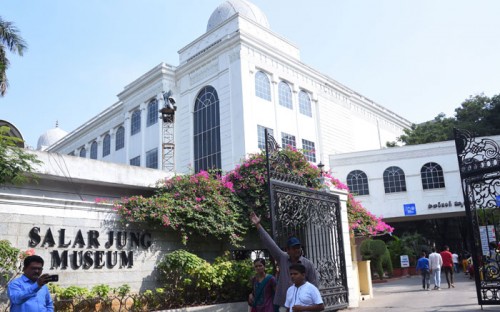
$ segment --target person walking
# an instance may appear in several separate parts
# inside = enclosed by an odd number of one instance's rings
[[[317,287],[318,287],[318,276],[313,263],[308,259],[302,256],[301,242],[295,237],[290,237],[287,242],[286,252],[282,251],[267,232],[265,230],[260,223],[260,219],[253,211],[250,215],[250,220],[256,227],[261,240],[264,246],[278,263],[280,269],[276,289],[274,300],[274,304],[279,306],[279,312],[286,312],[285,303],[286,297],[286,293],[289,287],[293,285],[290,274],[290,265],[299,263],[305,266],[305,280]]]
[[[459,273],[459,255],[457,253],[453,252],[452,255],[452,259],[454,268],[454,272],[456,273]]]
[[[417,274],[420,270],[420,272],[422,276],[422,284],[423,290],[425,290],[429,291],[430,289],[430,272],[429,261],[426,257],[426,252],[422,250],[421,257],[417,262],[416,269]]]
[[[436,252],[436,250],[433,246],[432,250],[431,248],[432,252],[429,256],[429,259],[430,271],[434,280],[434,290],[441,290],[441,269],[443,262],[442,258],[440,254]]]
[[[276,281],[274,277],[270,274],[266,274],[265,269],[265,259],[261,258],[257,258],[254,262],[254,268],[256,273],[252,280],[253,290],[248,299],[248,304],[252,307],[251,312],[274,312],[274,305],[273,303],[276,286]]]
[[[443,246],[443,250],[440,254],[443,262],[442,266],[442,270],[444,271],[447,283],[449,289],[450,287],[454,288],[453,273],[454,275],[453,268],[453,257],[447,245]]]

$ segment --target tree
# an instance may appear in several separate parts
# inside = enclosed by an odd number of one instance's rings
[[[6,55],[7,48],[11,53],[19,54],[17,55],[23,56],[24,50],[27,50],[27,45],[23,38],[19,34],[19,30],[15,27],[13,23],[3,20],[0,16],[0,96],[4,96],[8,87],[8,81],[6,73],[10,63]]]
[[[10,128],[6,126],[0,126],[0,185],[9,184],[20,184],[28,182],[30,179],[36,177],[33,173],[34,169],[33,165],[41,164],[36,155],[28,152],[24,149],[17,146],[17,143],[21,141],[21,139],[14,137],[8,135]]]
[[[453,129],[456,124],[455,118],[447,118],[444,113],[439,113],[434,119],[417,125],[413,123],[410,129],[404,129],[404,134],[399,137],[397,140],[407,145],[411,145],[429,143],[433,142],[444,141],[453,139]]]
[[[411,145],[429,143],[450,140],[454,139],[453,132],[453,128],[468,130],[476,136],[483,136],[496,135],[500,134],[500,94],[494,96],[490,98],[482,94],[471,96],[462,103],[460,107],[456,108],[454,117],[446,117],[444,113],[439,114],[432,120],[424,122],[420,124],[413,124],[410,129],[404,129],[404,134],[397,138],[397,141],[407,145]],[[387,142],[386,147],[394,147],[397,142]]]

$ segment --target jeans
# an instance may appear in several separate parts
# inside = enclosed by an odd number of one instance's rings
[[[429,270],[422,270],[421,274],[422,276],[422,285],[424,289],[429,289],[430,285],[430,274]]]
[[[434,281],[434,286],[440,288],[441,286],[441,269],[439,268],[437,269],[432,269],[432,274]]]

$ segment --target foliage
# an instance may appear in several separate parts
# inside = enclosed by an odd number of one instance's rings
[[[251,225],[248,219],[248,214],[252,211],[261,216],[264,226],[269,224],[270,214],[266,183],[267,170],[264,150],[260,153],[251,155],[232,171],[223,176],[205,171],[195,174],[178,176],[159,183],[155,196],[147,198],[137,196],[124,199],[115,204],[115,208],[123,219],[129,221],[144,221],[156,225],[168,227],[181,233],[184,245],[191,235],[213,236],[219,239],[228,239],[232,244],[237,246],[241,241],[243,236]],[[341,189],[348,191],[347,187],[328,173],[323,174],[323,185],[320,181],[320,170],[314,165],[309,163],[301,151],[288,147],[279,151],[277,157],[289,159],[289,165],[277,165],[277,161],[272,163],[273,169],[281,173],[292,174],[302,179],[303,184],[313,189],[319,189],[323,186]],[[350,193],[347,204],[350,230],[357,236],[373,236],[392,232],[393,228],[386,224],[378,217],[371,215]]]
[[[393,267],[400,268],[401,266],[400,256],[403,255],[408,255],[410,259],[414,255],[415,257],[413,249],[409,246],[405,245],[402,240],[397,237],[398,236],[393,235],[392,238],[394,239],[387,243],[387,247],[389,250]]]
[[[12,53],[15,53],[22,56],[24,52],[27,48],[27,45],[23,38],[19,34],[19,30],[15,27],[13,23],[4,20],[0,16],[0,96],[4,96],[8,87],[8,81],[6,73],[10,63],[6,55],[6,50],[8,50]]]
[[[500,94],[494,96],[490,98],[482,94],[471,96],[462,103],[460,107],[456,108],[454,117],[447,117],[442,113],[438,114],[434,119],[420,124],[413,124],[410,129],[405,129],[403,134],[397,140],[406,145],[411,145],[429,143],[454,139],[453,128],[468,130],[478,136],[487,136],[500,134]],[[396,146],[395,142],[388,142],[386,146],[391,147]]]
[[[385,269],[390,276],[393,270],[389,251],[384,241],[380,240],[373,239],[364,240],[361,244],[360,250],[363,260],[371,260],[372,271],[376,271],[380,279],[383,279]]]
[[[14,247],[12,247],[10,242],[6,240],[0,240],[0,292],[4,291],[4,285],[8,284],[12,277],[18,269],[18,265],[19,255],[20,250]]]
[[[21,273],[22,269],[22,262],[25,257],[35,254],[33,249],[29,249],[25,251],[21,251],[20,249],[16,248],[11,245],[10,241],[6,240],[0,240],[0,294],[4,291],[7,284]]]
[[[247,229],[243,226],[242,221],[245,217],[241,215],[239,200],[234,193],[233,187],[231,183],[223,180],[218,174],[202,171],[197,174],[178,176],[160,183],[155,196],[148,198],[137,196],[124,199],[119,203],[115,207],[123,219],[130,221],[145,221],[155,225],[159,224],[166,228],[170,228],[181,233],[183,243],[186,244],[190,236],[194,234],[202,236],[210,235],[220,240],[227,239],[237,247]]]
[[[411,145],[420,144],[443,141],[452,140],[454,136],[453,132],[453,128],[456,127],[456,119],[449,117],[447,118],[442,112],[432,120],[419,124],[412,124],[410,129],[403,129],[404,134],[400,136],[397,140],[407,145]]]
[[[238,261],[234,260],[230,260],[228,254],[218,258],[211,264],[197,256],[184,250],[178,250],[166,255],[157,266],[160,276],[161,282],[164,283],[166,289],[178,295],[171,300],[176,300],[181,306],[204,298],[215,298],[219,294],[221,300],[227,300],[236,299],[243,300],[245,295],[249,293],[249,281],[253,271],[253,267],[250,260]]]
[[[91,296],[106,297],[111,291],[112,290],[110,286],[105,284],[101,284],[93,286],[90,292],[90,294]]]
[[[36,177],[33,173],[34,169],[33,165],[41,164],[36,155],[28,152],[24,149],[17,146],[17,143],[22,142],[22,140],[8,135],[10,128],[5,126],[0,126],[0,185],[7,184],[15,184],[17,185],[25,183]]]
[[[364,208],[360,202],[355,199],[351,192],[348,195],[347,207],[348,209],[348,217],[349,229],[353,232],[355,236],[373,236],[382,235],[393,232],[394,228],[382,221],[382,217],[378,217],[374,215],[369,211]]]
[[[130,292],[131,288],[128,284],[124,284],[114,289],[113,292],[114,293],[118,294],[120,297],[124,297]]]

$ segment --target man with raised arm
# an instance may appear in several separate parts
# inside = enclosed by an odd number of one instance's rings
[[[282,251],[279,247],[265,230],[260,223],[260,219],[253,211],[250,215],[250,220],[256,227],[262,242],[264,246],[278,263],[280,269],[276,289],[274,300],[274,304],[280,306],[280,312],[286,312],[285,303],[286,297],[286,293],[289,287],[293,285],[290,275],[290,271],[289,269],[292,264],[302,264],[305,268],[305,280],[318,287],[318,276],[313,263],[302,255],[301,242],[295,237],[290,237],[287,242],[286,252]]]

